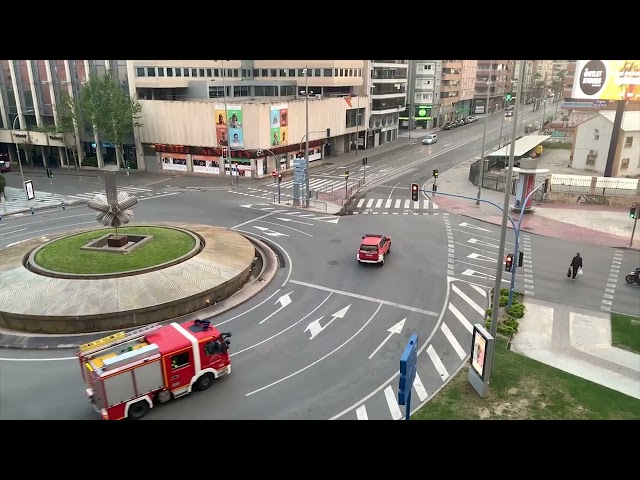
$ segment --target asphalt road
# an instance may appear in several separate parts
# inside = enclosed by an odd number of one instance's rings
[[[212,389],[162,406],[147,418],[235,418],[293,418],[326,419],[345,411],[340,418],[361,417],[386,419],[397,417],[397,384],[390,381],[398,369],[398,359],[411,333],[419,333],[423,348],[418,399],[434,393],[462,364],[470,345],[470,325],[481,320],[481,313],[486,307],[486,293],[468,283],[447,281],[447,237],[444,216],[427,218],[418,226],[398,217],[383,223],[374,218],[336,217],[258,203],[239,203],[236,194],[222,191],[199,191],[146,199],[135,210],[134,222],[173,221],[216,224],[257,235],[283,249],[286,263],[272,283],[261,294],[240,307],[213,319],[220,329],[232,332],[233,373]],[[76,419],[96,418],[84,396],[76,365],[71,351],[4,351],[0,363],[0,418]],[[83,206],[5,219],[0,226],[0,249],[20,240],[96,225],[93,213]],[[380,232],[391,235],[393,248],[384,267],[359,265],[354,257],[362,234]],[[278,300],[287,294],[292,303],[284,307]],[[61,360],[37,361],[55,356]]]

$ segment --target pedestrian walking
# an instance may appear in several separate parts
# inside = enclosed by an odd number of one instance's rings
[[[568,274],[567,276],[571,276],[573,280],[574,278],[575,280],[576,276],[583,266],[583,261],[581,256],[580,253],[576,253],[571,262],[569,267]]]

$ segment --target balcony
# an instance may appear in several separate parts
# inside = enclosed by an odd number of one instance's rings
[[[372,60],[373,63],[376,64],[380,63],[395,64],[406,64],[409,62],[406,60]]]
[[[443,73],[442,76],[442,80],[460,80],[461,78],[461,73]]]
[[[441,85],[441,92],[459,92],[461,88],[462,87],[458,84],[459,85]]]
[[[444,61],[443,64],[443,68],[447,68],[462,69],[463,62],[460,60],[455,60],[451,61]]]
[[[440,99],[442,104],[450,104],[458,102],[460,98],[458,94],[450,94],[452,95],[448,96],[441,95]]]

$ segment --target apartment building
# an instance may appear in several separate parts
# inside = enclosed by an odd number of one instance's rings
[[[477,73],[477,60],[462,60],[461,79],[460,99],[455,107],[459,118],[468,116],[472,114],[472,107],[475,91],[475,85]]]
[[[521,87],[520,103],[530,103],[533,97],[535,85],[534,74],[534,61],[530,60],[515,60],[512,82],[512,89],[514,97],[517,90],[517,85],[523,61],[524,65],[523,79]]]
[[[514,94],[512,81],[515,64],[515,60],[477,60],[477,66],[473,107],[473,114],[479,114],[490,113],[505,106],[506,93]]]
[[[564,72],[565,76],[568,69],[569,62],[576,62],[571,60],[552,60],[552,80],[559,80]]]
[[[401,128],[407,130],[411,127],[429,129],[437,126],[443,123],[442,113],[440,109],[442,62],[442,60],[409,60],[410,67],[409,92],[406,108],[401,116]],[[450,111],[454,110],[450,105]]]
[[[17,153],[16,148],[20,148],[23,163],[31,165],[53,167],[75,163],[74,154],[81,163],[94,158],[96,167],[100,158],[100,167],[106,163],[115,163],[115,152],[113,146],[100,141],[97,135],[77,131],[73,134],[61,135],[53,130],[58,121],[56,108],[64,92],[73,98],[77,98],[82,84],[93,74],[102,74],[108,70],[116,72],[115,78],[119,79],[124,88],[128,90],[127,60],[0,60],[0,156],[7,158],[12,162],[17,162]],[[132,161],[135,157],[134,141],[132,137],[125,147],[125,158]]]
[[[407,102],[407,85],[409,73],[409,60],[369,60],[369,75],[367,79],[371,100],[369,108],[370,115],[368,121],[367,138],[364,140],[364,131],[358,145],[368,148],[389,142],[397,139],[398,134],[400,113],[405,111]]]

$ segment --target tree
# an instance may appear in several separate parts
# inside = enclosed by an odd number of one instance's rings
[[[94,127],[100,138],[115,145],[117,160],[128,174],[128,170],[124,162],[124,143],[133,135],[134,129],[143,126],[139,121],[142,105],[134,98],[129,98],[119,83],[113,76],[110,71],[103,75],[92,75],[88,81],[82,87],[77,105],[77,115],[81,125]]]

